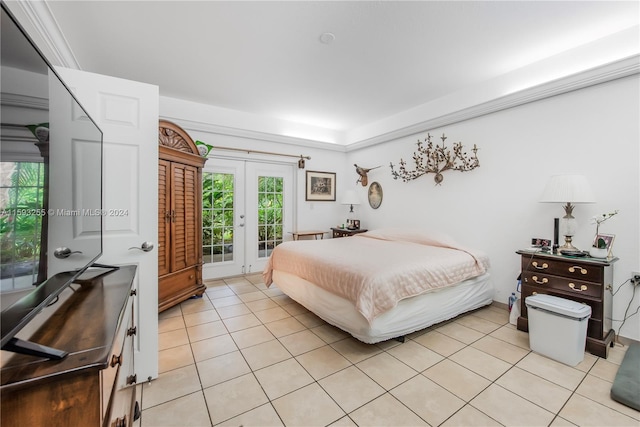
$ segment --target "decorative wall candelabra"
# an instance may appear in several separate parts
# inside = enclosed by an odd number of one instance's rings
[[[400,159],[398,171],[394,170],[394,165],[390,162],[391,172],[394,179],[400,178],[405,182],[416,179],[421,176],[428,173],[435,173],[434,180],[438,186],[443,180],[442,172],[448,170],[469,171],[479,167],[479,161],[477,157],[478,149],[474,143],[472,151],[474,156],[468,157],[467,152],[463,152],[463,146],[461,142],[454,143],[452,149],[447,148],[444,143],[447,138],[444,134],[441,136],[442,145],[433,144],[430,133],[425,141],[418,140],[417,144],[418,148],[413,155],[415,166],[415,170],[407,170],[405,161]]]

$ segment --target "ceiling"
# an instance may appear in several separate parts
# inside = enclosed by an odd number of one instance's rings
[[[159,85],[160,95],[212,105],[231,110],[344,132],[370,124],[489,80],[577,47],[639,25],[639,1],[411,1],[281,1],[55,1],[47,3],[81,70]],[[328,37],[331,43],[321,42]]]

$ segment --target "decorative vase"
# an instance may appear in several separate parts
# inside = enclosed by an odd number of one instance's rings
[[[589,251],[590,256],[594,258],[598,258],[602,259],[607,258],[608,254],[608,249],[604,248],[600,248],[592,247]]]

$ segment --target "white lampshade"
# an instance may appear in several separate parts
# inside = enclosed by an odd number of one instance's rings
[[[354,190],[349,190],[345,191],[341,199],[341,204],[350,205],[356,205],[360,204],[360,201],[357,194]]]
[[[586,177],[581,175],[555,175],[550,178],[543,192],[540,202],[563,203],[595,203],[595,198]]]

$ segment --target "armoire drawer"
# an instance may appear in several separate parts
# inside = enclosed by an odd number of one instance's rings
[[[196,287],[198,275],[197,274],[196,267],[192,267],[167,276],[159,284],[158,296],[160,301],[186,289],[191,289]]]

